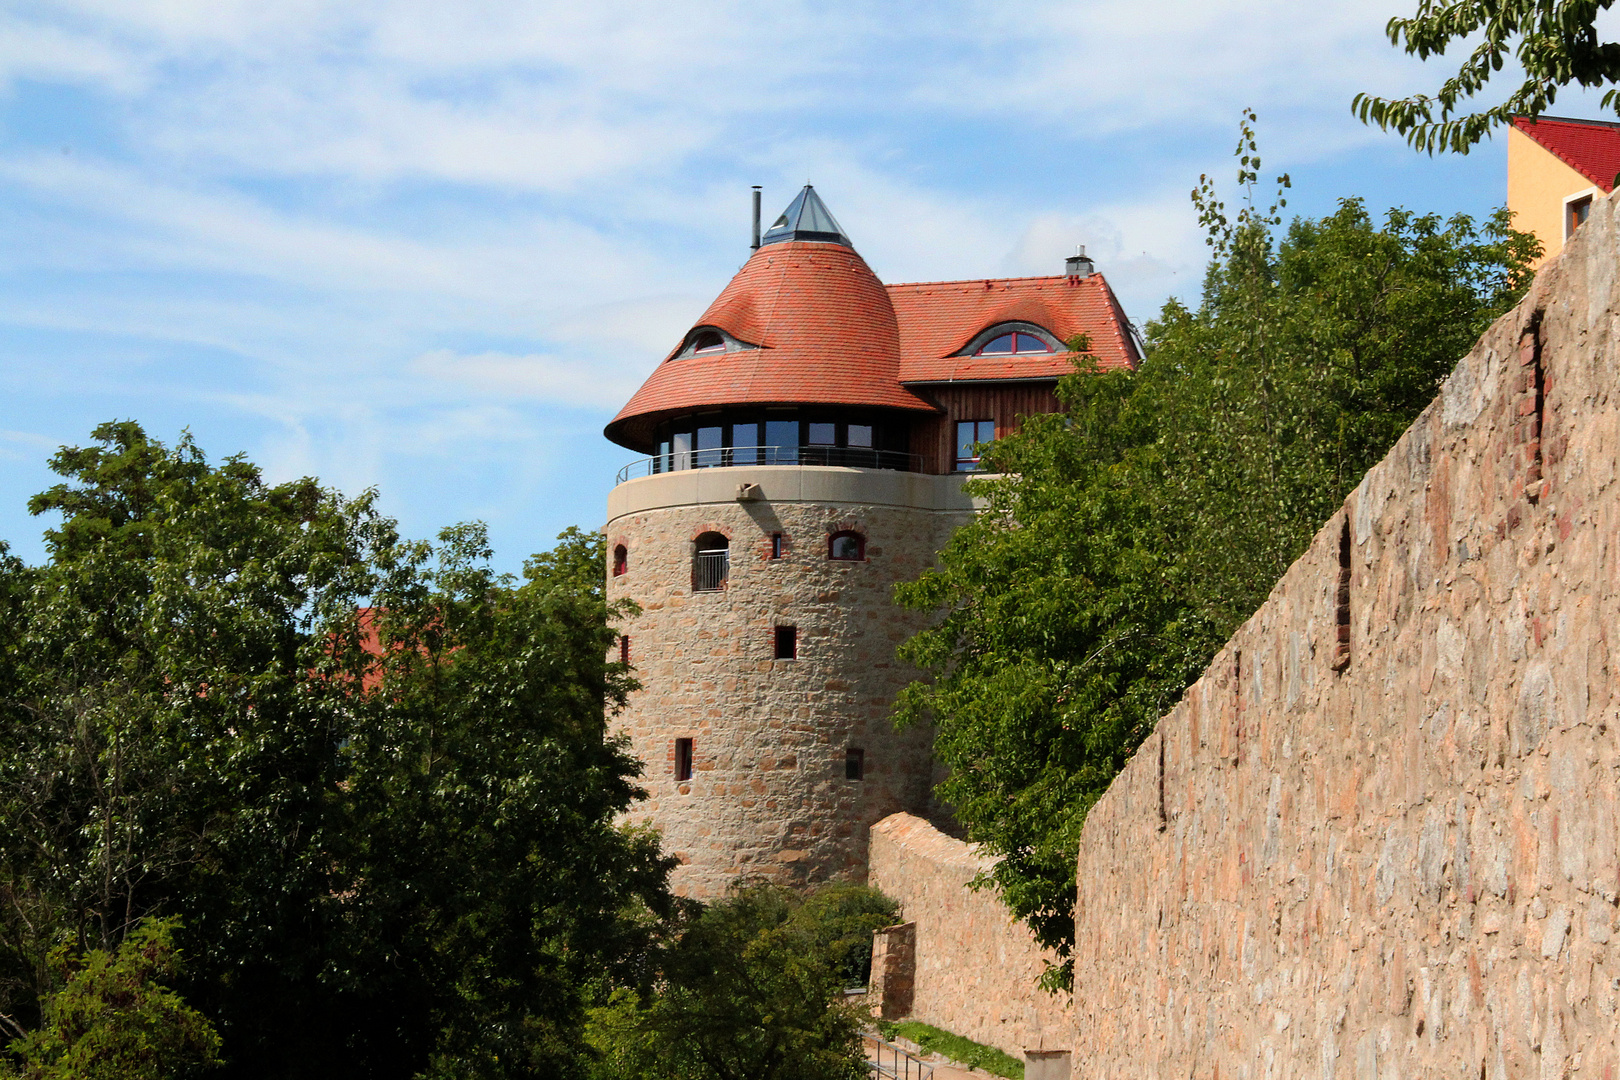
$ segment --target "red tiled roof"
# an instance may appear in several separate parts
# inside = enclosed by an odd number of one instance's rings
[[[705,407],[740,404],[841,404],[935,412],[935,408],[899,385],[899,335],[890,296],[856,251],[838,244],[794,241],[764,246],[753,255],[694,326],[714,326],[757,348],[675,358],[675,348],[605,429],[608,437],[634,449],[650,449],[653,425],[661,418]]]
[[[828,404],[938,412],[904,385],[968,380],[997,381],[1057,378],[1073,371],[1074,353],[977,357],[957,355],[982,331],[1006,321],[1034,323],[1064,341],[1085,333],[1101,368],[1133,367],[1140,358],[1117,300],[1101,274],[1071,280],[1064,276],[883,285],[854,250],[838,244],[792,241],[759,248],[693,326],[714,326],[753,348],[680,357],[678,344],[604,430],[608,438],[632,449],[652,452],[655,425],[661,420],[701,409],[732,405]]]
[[[1074,353],[980,357],[959,355],[979,332],[1002,322],[1033,322],[1065,342],[1084,332],[1100,367],[1108,369],[1132,366],[1140,359],[1122,309],[1101,273],[1077,279],[1062,276],[900,284],[888,286],[900,329],[901,383],[1056,378],[1073,371]]]
[[[1514,117],[1513,123],[1515,127],[1605,192],[1612,193],[1616,176],[1620,171],[1620,123],[1570,120],[1543,116],[1538,118]]]

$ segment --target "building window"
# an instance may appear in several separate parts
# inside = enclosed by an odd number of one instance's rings
[[[811,422],[806,425],[807,429],[807,444],[814,446],[836,446],[836,423]]]
[[[845,763],[845,779],[858,781],[864,779],[864,750],[859,748],[850,748],[846,750]]]
[[[979,348],[974,355],[986,356],[1024,354],[1053,353],[1053,347],[1041,338],[1029,333],[1018,332],[1003,334],[994,338]]]
[[[796,659],[797,655],[797,642],[796,627],[789,625],[779,625],[774,628],[774,658],[779,660]]]
[[[995,440],[995,424],[993,420],[975,420],[973,421],[959,421],[956,426],[957,432],[955,470],[965,472],[978,470],[980,460],[975,444],[987,443]]]
[[[677,738],[675,742],[674,765],[674,777],[677,782],[688,781],[692,778],[694,747],[692,738]]]
[[[846,530],[835,533],[829,538],[828,559],[840,561],[860,561],[864,559],[864,536],[858,532]]]
[[[1565,207],[1565,220],[1564,237],[1567,241],[1587,219],[1590,213],[1592,202],[1592,195],[1586,196],[1566,202]]]
[[[627,549],[625,545],[619,544],[614,547],[612,572],[615,577],[624,575],[628,568]]]
[[[852,448],[863,448],[870,449],[873,445],[873,425],[848,424],[847,429],[847,445]]]
[[[724,535],[710,532],[700,535],[695,542],[693,573],[693,591],[717,591],[724,588],[729,574],[729,541]]]
[[[721,334],[712,330],[699,332],[692,340],[691,350],[693,354],[706,354],[726,351],[726,344]]]
[[[784,556],[784,541],[783,534],[779,532],[771,533],[770,542],[770,558],[773,560],[781,560]]]

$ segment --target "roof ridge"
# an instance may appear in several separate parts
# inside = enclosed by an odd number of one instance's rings
[[[895,283],[885,283],[885,288],[889,289],[944,285],[1036,281],[1066,281],[1068,276],[1061,274],[1055,275],[1036,275],[1017,277],[1005,277],[997,278],[983,277]],[[1101,271],[1095,271],[1081,280],[1086,280],[1092,277],[1103,278]]]

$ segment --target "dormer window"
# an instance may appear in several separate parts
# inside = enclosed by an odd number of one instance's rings
[[[710,326],[700,326],[690,331],[681,347],[672,359],[684,358],[693,356],[720,357],[730,353],[757,348],[756,346],[743,342],[721,328]]]
[[[1067,351],[1055,335],[1038,325],[1024,322],[1007,322],[987,327],[966,344],[958,355],[969,356],[1000,357],[1049,355]]]
[[[977,350],[975,355],[999,355],[1042,353],[1050,353],[1054,351],[1051,345],[1033,334],[1019,332],[1003,334],[986,343]]]

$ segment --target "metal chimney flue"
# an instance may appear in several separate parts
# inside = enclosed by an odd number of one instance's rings
[[[1075,283],[1082,279],[1091,276],[1095,271],[1094,263],[1085,253],[1084,244],[1077,247],[1077,255],[1066,258],[1065,263],[1065,274],[1071,283]]]
[[[751,250],[757,251],[761,245],[761,186],[756,185],[752,187],[752,237]]]

